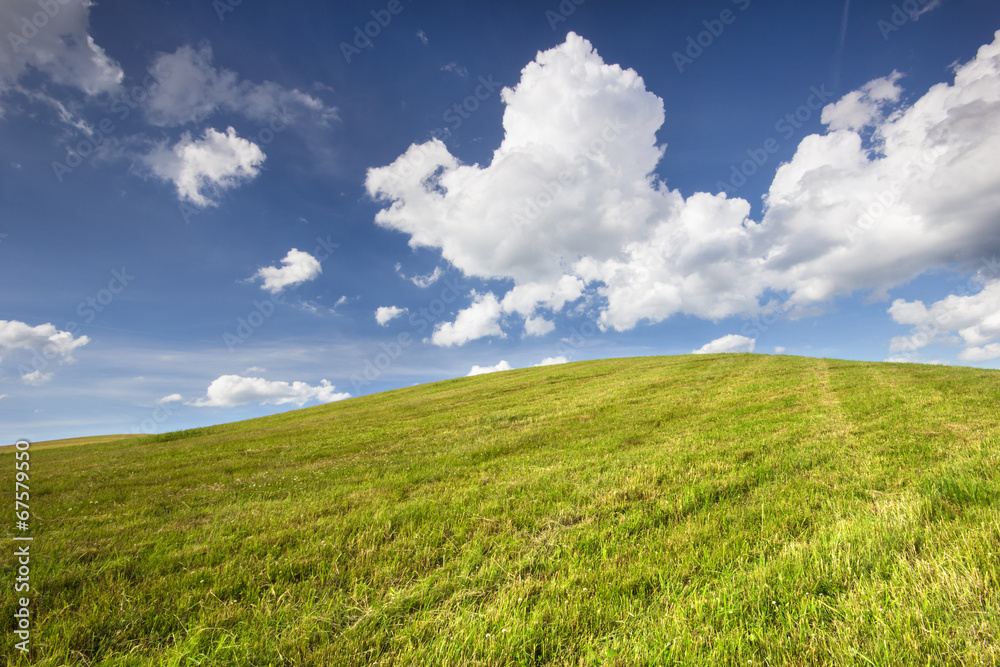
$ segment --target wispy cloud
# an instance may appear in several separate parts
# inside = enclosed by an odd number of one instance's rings
[[[159,53],[153,61],[150,69],[155,72],[168,73],[159,79],[158,85],[151,89],[144,108],[147,119],[155,125],[172,126],[201,121],[217,111],[236,113],[255,121],[265,122],[278,117],[284,123],[290,123],[297,113],[314,113],[322,123],[337,119],[337,110],[326,105],[318,98],[295,89],[290,90],[273,82],[254,83],[240,78],[236,72],[212,66],[213,52],[207,42],[196,49],[190,46],[182,46],[172,53]]]
[[[441,70],[453,73],[459,76],[464,78],[468,76],[468,69],[453,62],[450,62],[443,66]]]

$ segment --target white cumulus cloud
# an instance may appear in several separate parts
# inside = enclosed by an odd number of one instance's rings
[[[40,384],[52,378],[54,369],[60,365],[74,362],[73,352],[91,341],[86,335],[75,336],[72,332],[60,330],[52,324],[48,323],[32,326],[18,320],[0,320],[0,359],[5,365],[16,369],[24,383],[31,384]]]
[[[376,309],[375,317],[378,324],[382,326],[387,326],[390,321],[402,315],[407,312],[407,308],[400,308],[396,306],[383,306]]]
[[[501,306],[494,294],[488,293],[484,295],[474,295],[474,304],[459,312],[454,322],[448,322],[440,323],[436,326],[431,338],[432,343],[439,346],[448,347],[455,345],[462,345],[470,341],[489,336],[505,337],[498,320],[501,316]]]
[[[511,367],[506,360],[502,360],[494,366],[482,366],[474,365],[466,377],[472,376],[496,372],[511,370]]]
[[[270,381],[257,377],[245,377],[237,375],[223,375],[214,380],[209,386],[205,396],[194,401],[192,405],[203,407],[230,407],[252,403],[258,403],[262,405],[282,405],[292,403],[302,406],[309,401],[314,400],[320,403],[327,403],[350,398],[350,394],[345,392],[337,393],[334,386],[324,379],[316,387],[300,381],[290,383],[282,381]]]
[[[309,253],[292,248],[281,261],[281,267],[270,266],[260,268],[252,279],[260,279],[262,283],[262,288],[274,294],[278,293],[290,286],[295,286],[314,279],[322,273],[321,263]]]
[[[902,299],[895,300],[888,311],[895,323],[913,326],[910,335],[894,337],[890,343],[890,353],[910,353],[936,342],[949,342],[961,340],[965,347],[958,355],[960,359],[970,362],[979,362],[1000,358],[1000,279],[989,282],[976,294],[963,296],[951,295],[928,306],[921,301],[908,302]]]
[[[173,146],[160,145],[141,159],[153,174],[161,179],[173,182],[180,198],[200,207],[215,206],[218,195],[224,190],[233,188],[256,177],[266,156],[256,144],[238,136],[234,128],[228,127],[225,134],[207,127],[201,139],[193,139],[188,132]]]
[[[996,224],[1000,211],[1000,80],[1000,33],[969,62],[956,68],[953,83],[939,83],[910,105],[903,105],[897,72],[873,81],[826,107],[826,131],[803,138],[791,160],[777,168],[760,221],[750,219],[750,203],[724,194],[695,193],[688,197],[668,188],[654,173],[664,150],[655,140],[664,119],[663,104],[635,71],[605,63],[588,41],[570,32],[565,43],[541,53],[522,70],[519,84],[502,90],[504,139],[485,166],[462,164],[440,140],[412,146],[389,165],[368,171],[367,191],[385,204],[375,222],[408,235],[411,247],[432,247],[467,276],[514,283],[502,297],[480,297],[453,323],[440,324],[433,342],[454,346],[483,336],[502,336],[501,314],[522,316],[533,333],[548,328],[535,309],[557,311],[581,296],[596,305],[598,326],[620,330],[682,314],[713,320],[772,311],[779,293],[788,313],[807,313],[833,298],[859,292],[878,297],[928,271],[950,266],[966,270],[983,254],[1000,253]]]
[[[739,353],[753,352],[756,344],[755,339],[750,338],[740,335],[730,334],[711,341],[700,348],[692,351],[693,354]]]

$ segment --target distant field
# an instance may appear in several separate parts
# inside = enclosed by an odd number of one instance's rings
[[[1000,659],[1000,371],[753,355],[706,355],[607,360],[511,371],[420,386],[230,425],[69,447],[32,447],[34,665],[890,665],[998,665]],[[3,524],[3,655],[14,656],[13,519]],[[0,482],[8,507],[13,507],[13,452],[0,451]]]
[[[102,436],[93,436],[35,442],[31,443],[31,450],[48,449],[101,443],[115,441],[135,437],[128,435],[106,435]],[[4,443],[3,447],[13,447],[13,443]]]

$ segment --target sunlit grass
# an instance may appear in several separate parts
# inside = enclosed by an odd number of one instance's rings
[[[37,665],[690,665],[996,665],[1000,660],[1000,504],[1000,372],[959,368],[880,364],[752,355],[723,355],[609,360],[513,371],[421,386],[241,423],[160,436],[32,452],[36,653]],[[5,498],[13,495],[13,455],[0,454]],[[16,602],[9,582],[0,596],[8,625]],[[14,581],[10,556],[3,559],[3,582]],[[5,656],[15,654],[9,630],[2,639]]]

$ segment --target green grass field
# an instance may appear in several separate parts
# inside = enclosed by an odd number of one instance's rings
[[[240,423],[157,436],[40,449],[31,455],[33,626],[33,665],[131,665],[999,665],[1000,656],[1000,371],[755,355],[707,355],[607,360],[520,370],[424,385]],[[14,657],[13,516],[3,528],[3,652]],[[4,498],[13,506],[14,453],[0,452]]]

